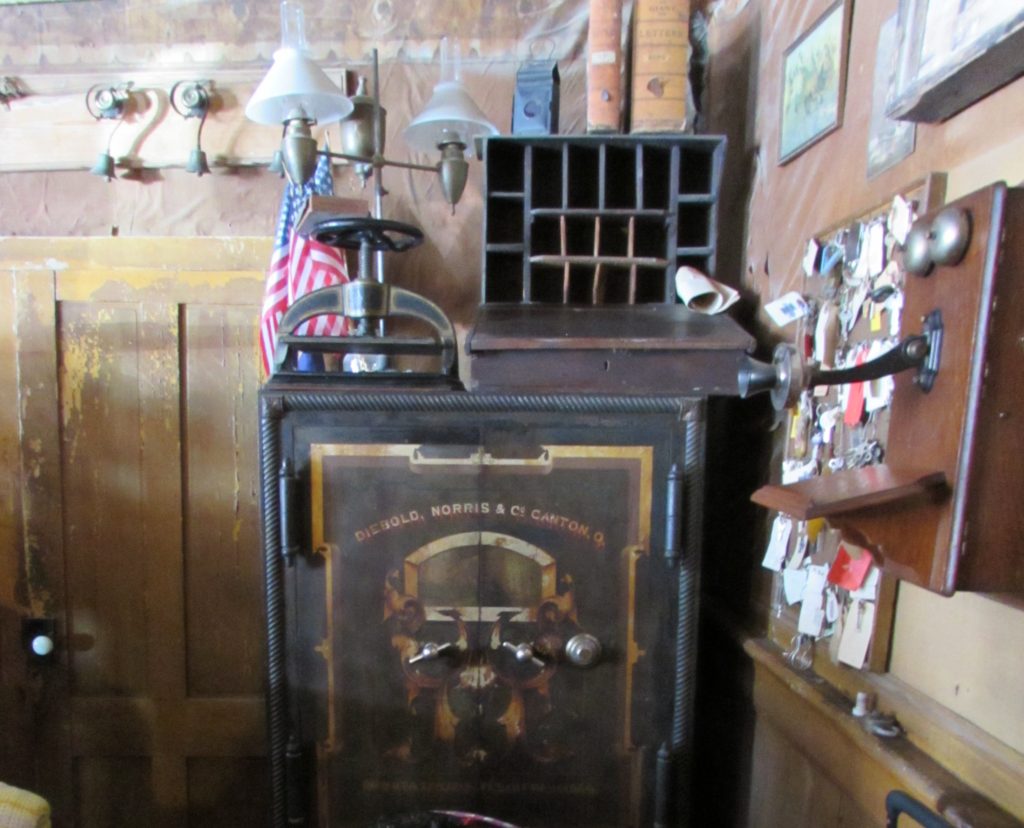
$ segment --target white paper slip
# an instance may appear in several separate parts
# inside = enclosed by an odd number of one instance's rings
[[[875,221],[869,227],[867,237],[867,269],[870,276],[877,276],[883,272],[885,265],[885,224],[881,221]]]
[[[802,262],[804,272],[807,277],[811,277],[815,272],[815,266],[818,260],[820,247],[816,240],[813,239],[808,242]]]
[[[904,300],[902,291],[898,291],[886,301],[885,306],[889,313],[889,333],[890,337],[898,337],[900,333],[902,311],[904,304]]]
[[[801,611],[798,623],[798,632],[816,637],[820,635],[825,620],[824,591],[827,581],[828,568],[824,566],[812,566],[806,567],[807,579],[803,590]]]
[[[788,605],[792,605],[801,601],[806,583],[807,579],[807,573],[805,569],[785,569],[783,573],[784,596]]]
[[[832,303],[827,303],[820,309],[815,325],[813,344],[813,358],[824,367],[830,367],[834,359],[835,353],[835,345],[838,329],[838,315]]]
[[[852,598],[873,601],[877,599],[878,589],[881,573],[877,567],[872,565],[859,589],[850,593]]]
[[[828,566],[811,565],[806,568],[808,577],[804,590],[804,600],[816,598],[820,600],[827,584]]]
[[[764,306],[765,311],[777,326],[782,327],[808,315],[809,309],[807,303],[799,292],[792,291]]]
[[[798,632],[807,635],[818,637],[821,633],[825,618],[825,610],[822,604],[822,597],[819,593],[817,600],[805,598],[801,606],[798,623]]]
[[[911,206],[905,199],[900,196],[895,196],[889,216],[889,228],[896,240],[900,245],[904,244],[912,224],[913,218]]]
[[[777,515],[774,519],[765,555],[762,561],[762,566],[773,571],[779,571],[785,559],[788,547],[788,543],[792,527],[791,519],[783,515]]]
[[[844,620],[842,636],[839,647],[838,655],[839,661],[860,670],[864,665],[872,636],[875,613],[875,604],[869,601],[855,600],[850,605]]]
[[[818,463],[816,458],[812,456],[813,457],[803,464],[800,460],[792,459],[783,461],[781,475],[783,485],[787,485],[807,479],[814,476],[818,471]]]
[[[830,589],[826,592],[825,607],[825,615],[826,621],[830,624],[834,624],[839,618],[841,606],[835,591]]]
[[[799,521],[797,534],[793,546],[793,550],[786,562],[786,567],[790,569],[799,569],[802,565],[808,549],[808,540],[805,523]]]

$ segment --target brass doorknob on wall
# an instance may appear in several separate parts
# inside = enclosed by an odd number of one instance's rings
[[[587,633],[579,633],[571,638],[565,645],[565,655],[568,661],[576,667],[585,668],[590,667],[597,663],[602,653],[602,645],[596,637]]]

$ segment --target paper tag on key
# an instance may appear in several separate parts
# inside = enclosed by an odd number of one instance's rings
[[[802,565],[807,553],[809,542],[806,526],[804,522],[799,522],[797,526],[797,533],[792,552],[787,560],[785,565],[787,569],[799,569]]]
[[[765,568],[778,572],[782,567],[788,548],[788,543],[792,528],[792,520],[784,515],[777,515],[774,520],[769,541],[762,564]]]
[[[901,319],[904,302],[903,292],[898,291],[886,301],[885,306],[889,313],[889,335],[894,338],[899,336],[901,327]]]
[[[827,567],[814,565],[806,567],[807,577],[802,596],[802,604],[798,624],[798,632],[816,637],[820,636],[825,619],[824,592],[827,576]]]
[[[883,272],[885,265],[885,226],[883,221],[875,221],[869,227],[867,233],[867,274],[872,277],[877,276]]]
[[[849,605],[844,622],[838,653],[838,661],[860,670],[864,665],[873,632],[875,612],[875,603],[856,599]]]
[[[799,292],[791,291],[764,306],[765,311],[777,326],[783,327],[808,315],[809,307],[806,301]]]
[[[895,196],[889,215],[889,227],[899,245],[904,245],[913,221],[913,212],[909,203],[900,196]]]
[[[785,569],[782,574],[785,599],[788,605],[792,605],[801,601],[807,580],[807,569]]]
[[[873,601],[877,599],[879,586],[881,578],[881,572],[876,566],[872,565],[859,588],[849,593],[852,598]]]
[[[802,262],[804,272],[807,277],[813,276],[817,269],[821,248],[816,240],[812,239],[808,242]]]

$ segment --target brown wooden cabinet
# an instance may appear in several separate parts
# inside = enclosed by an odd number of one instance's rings
[[[288,378],[272,380],[262,393],[263,518],[270,622],[271,730],[276,822],[304,816],[320,825],[369,825],[380,816],[439,807],[476,811],[528,826],[639,826],[669,819],[667,798],[689,748],[703,435],[701,400],[677,397],[478,395],[447,387],[412,388],[302,383]],[[597,644],[601,653],[589,667],[573,663],[582,646],[585,660]]]

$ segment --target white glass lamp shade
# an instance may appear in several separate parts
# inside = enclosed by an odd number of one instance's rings
[[[290,119],[300,118],[321,124],[335,122],[347,116],[353,109],[352,103],[315,63],[302,50],[291,47],[283,47],[274,52],[274,62],[246,105],[245,113],[250,120],[264,124],[281,124]]]
[[[462,83],[455,81],[443,81],[435,86],[432,97],[425,108],[406,128],[403,134],[407,145],[415,151],[434,152],[443,141],[456,139],[472,149],[475,137],[497,135],[499,131],[487,118],[475,103]]]

